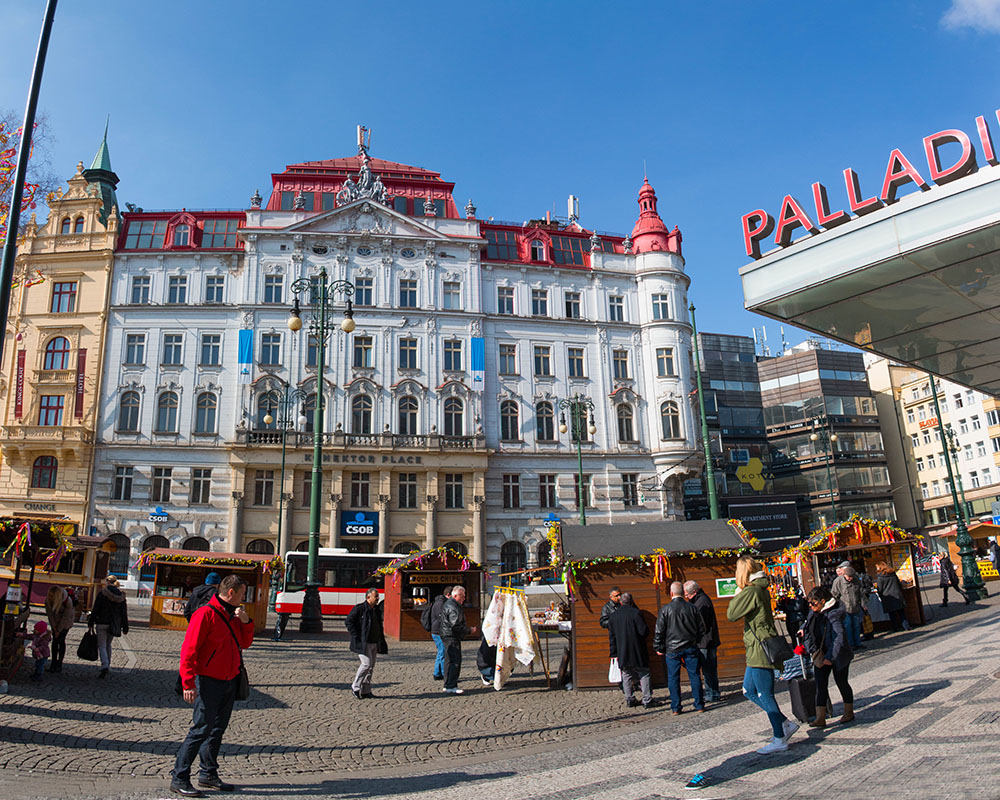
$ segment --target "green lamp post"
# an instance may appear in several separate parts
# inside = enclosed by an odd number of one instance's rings
[[[580,525],[586,525],[586,515],[585,511],[586,501],[582,456],[582,445],[585,430],[592,436],[597,430],[593,414],[594,404],[592,400],[580,394],[576,394],[569,398],[560,399],[558,405],[561,411],[559,431],[564,434],[570,429],[566,424],[565,411],[569,410],[572,433],[572,439],[576,442],[578,459],[577,495]]]
[[[835,496],[835,489],[831,464],[833,457],[833,445],[838,439],[837,434],[830,431],[829,417],[823,417],[822,425],[815,418],[812,423],[812,432],[809,437],[812,442],[818,442],[823,448],[826,455],[825,461],[829,492],[834,524],[838,521],[838,514]]]
[[[699,407],[701,434],[703,443],[705,463],[705,474],[711,519],[720,519],[718,497],[714,477],[714,467],[711,454],[711,446],[708,433],[702,378],[700,349],[698,345],[697,331],[695,317],[695,306],[691,303],[689,310],[691,320],[693,349],[695,356],[694,360]]]

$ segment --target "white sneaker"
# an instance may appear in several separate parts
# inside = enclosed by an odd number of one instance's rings
[[[484,686],[489,686],[493,685],[493,681],[489,680],[483,676],[481,676],[481,680]]]
[[[788,750],[788,743],[783,738],[772,738],[770,742],[757,750],[757,754],[770,754]]]
[[[786,743],[792,734],[793,735],[800,727],[798,723],[792,720],[786,720],[783,722],[784,740]]]
[[[444,691],[446,693],[453,694],[457,694],[459,695],[464,694],[464,690],[460,688],[445,688]]]

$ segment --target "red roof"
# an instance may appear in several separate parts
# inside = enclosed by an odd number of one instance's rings
[[[343,172],[353,174],[358,172],[361,166],[362,160],[360,154],[350,157],[298,163],[287,165],[286,171],[298,170],[314,172],[325,171]],[[374,173],[399,173],[401,177],[428,177],[440,179],[440,173],[409,165],[370,157],[369,166]]]

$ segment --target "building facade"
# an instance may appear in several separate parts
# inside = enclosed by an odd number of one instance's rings
[[[2,427],[0,431],[0,516],[70,520],[80,533],[89,533],[88,515],[95,436],[99,421],[108,291],[119,224],[115,187],[119,181],[111,168],[106,135],[90,168],[79,164],[65,191],[60,189],[48,198],[49,218],[40,226],[32,214],[18,252],[4,354],[5,362],[0,388],[4,394]]]

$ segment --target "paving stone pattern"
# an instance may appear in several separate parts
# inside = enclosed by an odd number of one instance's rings
[[[396,645],[376,669],[376,700],[358,702],[348,691],[356,662],[342,638],[299,637],[283,644],[260,640],[246,655],[255,690],[249,702],[238,705],[221,754],[224,775],[245,787],[234,797],[391,798],[466,800],[488,792],[492,797],[532,800],[638,800],[658,798],[866,798],[1000,798],[992,766],[1000,716],[1000,602],[993,598],[974,607],[952,605],[923,629],[881,638],[851,666],[858,718],[855,724],[797,733],[788,752],[763,757],[754,752],[768,737],[766,717],[734,691],[706,714],[671,717],[668,708],[625,710],[619,693],[547,691],[541,679],[519,674],[501,694],[481,686],[474,672],[474,644],[467,647],[463,697],[444,696],[429,675],[429,645]],[[172,692],[180,634],[135,628],[126,640],[133,656],[119,649],[115,662],[134,665],[98,682],[94,666],[69,659],[62,675],[47,675],[42,684],[18,683],[0,701],[0,795],[11,800],[58,797],[147,799],[166,796],[166,777],[191,713]],[[695,793],[682,788],[695,772],[706,774],[710,785]],[[787,692],[778,699],[788,714]],[[71,637],[71,653],[83,629]]]

